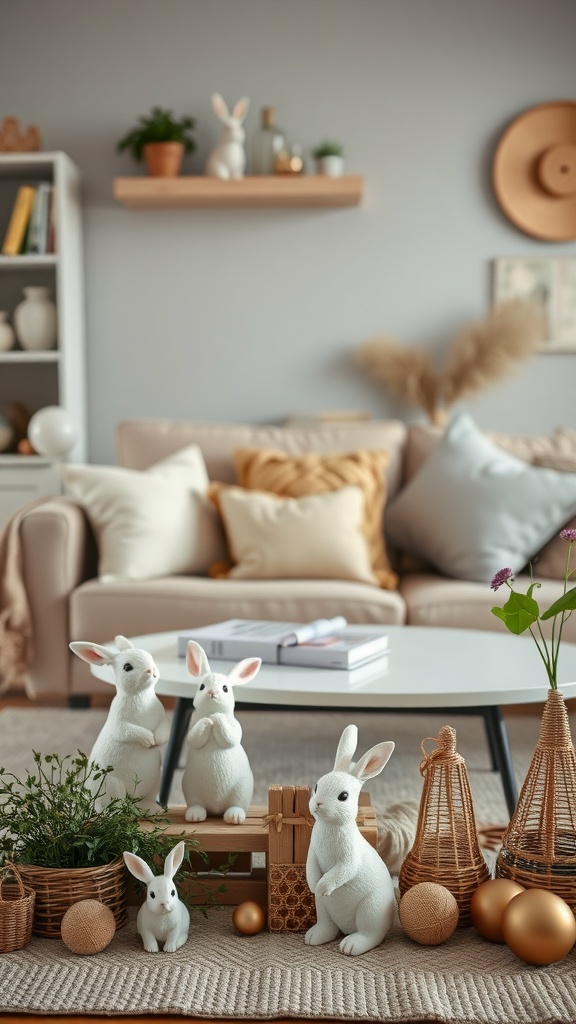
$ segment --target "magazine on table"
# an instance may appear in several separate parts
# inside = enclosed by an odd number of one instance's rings
[[[203,647],[209,659],[239,660],[246,657],[260,657],[263,662],[273,664],[350,669],[382,656],[388,649],[388,635],[378,626],[348,625],[342,616],[331,619],[321,619],[309,623],[283,622],[264,620],[232,619],[182,632],[178,637],[178,654],[184,658],[188,641],[193,639]]]

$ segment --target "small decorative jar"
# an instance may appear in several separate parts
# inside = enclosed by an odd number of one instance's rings
[[[56,308],[49,296],[49,288],[42,286],[29,286],[23,288],[24,298],[14,310],[14,321],[17,339],[24,350],[31,351],[44,351],[54,349],[56,342],[57,332]]]
[[[15,335],[12,326],[7,322],[8,312],[0,310],[0,351],[7,351],[13,348],[15,344]]]

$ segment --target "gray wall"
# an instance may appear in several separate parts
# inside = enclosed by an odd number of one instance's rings
[[[114,426],[120,418],[144,415],[265,422],[320,408],[364,409],[375,415],[419,419],[418,410],[392,402],[353,362],[354,353],[366,338],[385,332],[443,353],[460,325],[483,315],[489,302],[491,261],[498,255],[575,255],[576,244],[543,243],[522,234],[502,215],[491,192],[490,169],[494,147],[509,121],[537,103],[574,97],[576,4],[567,0],[249,0],[0,0],[0,82],[3,113],[41,125],[45,149],[64,149],[80,166],[84,180],[90,457],[94,461],[114,461]],[[112,177],[140,172],[128,157],[115,154],[115,141],[156,103],[197,117],[198,152],[186,162],[185,173],[202,173],[205,157],[220,133],[208,99],[216,89],[231,103],[246,93],[253,103],[246,123],[248,138],[258,124],[260,106],[273,103],[286,134],[309,149],[324,136],[336,136],[345,142],[348,171],[366,176],[363,206],[344,210],[127,211],[112,200]],[[560,424],[574,425],[575,355],[539,355],[468,404],[480,426],[506,431],[547,433]]]

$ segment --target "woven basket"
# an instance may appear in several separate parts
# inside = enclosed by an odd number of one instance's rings
[[[490,872],[479,845],[468,775],[464,759],[456,750],[456,732],[451,726],[444,726],[435,740],[438,748],[428,755],[424,745],[430,737],[422,741],[423,761],[419,767],[424,780],[414,843],[402,865],[399,876],[399,889],[401,895],[414,885],[423,882],[433,882],[443,885],[454,895],[459,907],[459,926],[470,924],[470,901],[479,884],[489,879]]]
[[[35,899],[35,891],[23,884],[21,876],[15,866],[8,861],[0,872],[0,954],[23,948],[31,940]],[[10,876],[14,878],[12,882],[6,880]]]
[[[117,928],[123,927],[127,917],[127,906],[123,858],[118,858],[106,865],[87,868],[49,868],[27,865],[17,865],[23,879],[36,893],[33,927],[34,935],[49,938],[61,938],[60,929],[62,918],[69,907],[80,900],[95,899],[103,903],[113,911]]]
[[[563,695],[559,691],[550,689],[548,694],[542,717],[539,739],[517,802],[516,808],[502,839],[502,847],[496,862],[496,876],[510,878],[525,886],[549,889],[566,901],[572,910],[576,912],[576,755],[572,740],[568,715]]]

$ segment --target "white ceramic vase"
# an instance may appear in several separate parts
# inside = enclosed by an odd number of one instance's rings
[[[16,330],[16,335],[22,348],[29,351],[42,351],[54,349],[57,336],[56,307],[49,295],[49,288],[42,286],[29,286],[22,289],[25,297],[14,310],[14,322]]]
[[[0,351],[7,351],[13,348],[15,343],[15,334],[13,328],[7,321],[8,313],[0,310]]]

